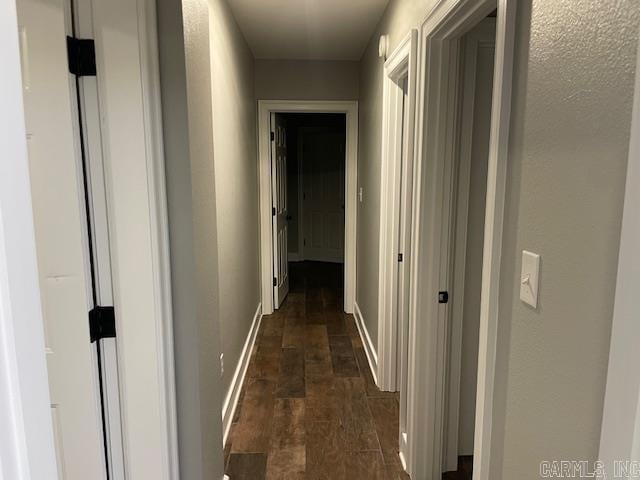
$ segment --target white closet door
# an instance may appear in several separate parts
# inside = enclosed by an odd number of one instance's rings
[[[42,299],[52,416],[57,456],[59,478],[67,480],[105,479],[106,474],[95,349],[89,341],[88,311],[92,305],[90,280],[88,276],[86,248],[86,225],[81,160],[79,148],[79,132],[75,130],[75,81],[68,71],[66,40],[69,15],[62,0],[41,1],[19,0],[18,4],[22,46],[24,96],[40,286]]]

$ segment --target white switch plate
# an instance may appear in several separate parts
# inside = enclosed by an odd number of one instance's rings
[[[537,254],[524,250],[523,249],[522,256],[521,281],[520,288],[520,299],[534,308],[537,308],[539,284],[539,272],[540,256]]]

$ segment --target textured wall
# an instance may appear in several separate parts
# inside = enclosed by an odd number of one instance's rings
[[[597,458],[608,354],[627,157],[640,6],[636,1],[603,2],[577,1],[567,2],[536,1],[520,10],[517,37],[515,79],[500,307],[501,336],[498,374],[503,388],[496,411],[507,410],[503,426],[496,424],[496,452],[504,450],[504,458],[496,457],[492,478],[538,479],[539,460],[559,458],[593,460]],[[535,311],[518,299],[521,250],[526,249],[542,255],[539,306]]]
[[[257,99],[280,100],[356,100],[358,96],[358,62],[344,61],[282,60],[255,60],[255,87]]]
[[[259,260],[258,176],[257,171],[256,132],[256,103],[254,93],[254,59],[225,0],[209,0],[210,15],[211,69],[213,114],[213,132],[219,271],[220,316],[222,347],[225,363],[223,379],[225,391],[229,388],[260,299],[259,282],[260,267]]]
[[[388,34],[390,38],[390,53],[409,32],[411,28],[418,28],[422,19],[437,1],[433,0],[395,0],[390,3],[375,31],[361,60],[360,69],[358,180],[358,187],[363,189],[363,201],[358,203],[357,230],[357,278],[356,301],[361,311],[374,346],[377,346],[378,328],[378,288],[380,209],[382,107],[383,71],[384,60],[378,57],[378,42],[380,34]]]
[[[194,0],[183,3],[179,0],[159,0],[157,5],[167,194],[171,263],[178,435],[180,477],[187,479],[219,479],[223,473],[221,412],[223,391],[219,375],[220,331],[218,288],[218,259],[212,128],[211,82],[208,21],[209,13],[207,0]]]

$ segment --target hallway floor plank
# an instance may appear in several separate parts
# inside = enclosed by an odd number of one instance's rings
[[[290,264],[291,291],[280,309],[272,315],[265,316],[262,321],[225,451],[226,470],[231,479],[306,480],[326,479],[337,480],[405,480],[409,478],[402,470],[398,456],[398,394],[379,391],[373,381],[353,316],[342,313],[343,294],[342,265],[311,262]]]

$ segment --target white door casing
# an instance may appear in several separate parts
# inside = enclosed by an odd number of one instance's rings
[[[282,114],[272,112],[271,117],[271,167],[273,231],[273,243],[274,247],[273,256],[274,286],[273,290],[274,308],[279,308],[289,291],[288,259],[288,219],[287,190],[287,158],[286,123]]]
[[[303,233],[302,258],[306,260],[342,263],[344,260],[344,169],[345,161],[344,134],[304,128],[301,132],[302,138],[302,156],[299,163],[302,167],[303,199],[303,212],[302,223]]]
[[[356,273],[355,268],[356,258],[357,166],[358,106],[357,101],[300,101],[258,100],[258,145],[259,149],[258,162],[260,197],[260,223],[261,295],[263,314],[268,315],[274,311],[273,278],[273,259],[274,253],[272,227],[273,223],[271,185],[271,160],[270,131],[271,112],[346,113],[345,214],[345,236],[344,309],[346,313],[354,313]]]
[[[32,0],[22,0],[18,5],[22,36],[24,97],[36,239],[47,358],[51,406],[59,479],[106,478],[96,357],[95,350],[89,341],[88,311],[92,306],[90,279],[86,267],[89,262],[83,239],[86,235],[84,196],[81,160],[78,147],[79,133],[74,127],[75,81],[67,71],[66,34],[69,18],[63,1],[45,4]]]
[[[483,263],[474,449],[474,480],[489,480],[498,317],[498,297],[510,116],[516,0],[442,0],[431,10],[421,25],[418,60],[419,68],[416,139],[417,156],[414,201],[410,307],[408,415],[408,473],[415,478],[441,478],[444,446],[446,363],[448,353],[447,306],[439,303],[439,291],[448,285],[448,238],[451,228],[451,218],[448,212],[451,198],[451,148],[455,133],[452,115],[455,96],[448,92],[451,80],[457,72],[456,53],[460,37],[476,25],[497,7],[495,58],[487,187]]]

